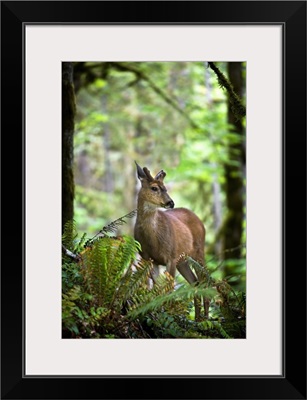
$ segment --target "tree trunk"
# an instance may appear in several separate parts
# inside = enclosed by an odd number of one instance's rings
[[[241,241],[243,226],[242,227],[244,217],[243,210],[243,197],[244,193],[243,176],[243,170],[245,162],[245,153],[242,139],[240,143],[233,143],[229,145],[229,161],[237,161],[233,166],[231,162],[225,165],[226,194],[228,213],[224,226],[224,250],[228,250],[225,254],[225,259],[236,258],[241,258]],[[236,93],[242,98],[243,91],[242,62],[230,62],[228,65],[228,73],[229,79],[233,86]],[[233,127],[233,131],[240,135],[244,136],[244,128],[241,120],[236,117],[232,111],[231,103],[228,98],[228,121]],[[227,265],[224,272],[226,277],[231,272],[227,270]]]
[[[73,83],[73,66],[72,62],[63,62],[62,67],[62,232],[64,226],[67,221],[72,221],[74,213],[74,208],[73,204],[74,200],[74,185],[73,162],[73,140],[74,128],[75,106],[75,99]]]
[[[110,128],[108,122],[101,124],[102,134],[102,146],[104,150],[104,167],[103,188],[104,192],[109,193],[107,194],[112,194],[114,190],[114,184],[110,154],[111,135]],[[103,93],[101,100],[101,105],[103,115],[108,115],[108,98],[106,93]],[[111,196],[110,199],[111,201]]]
[[[213,177],[212,189],[213,195],[213,212],[214,224],[213,222],[215,238],[214,243],[214,251],[218,259],[220,259],[222,252],[222,242],[220,238],[220,232],[222,224],[222,211],[221,190],[220,183],[216,172],[214,172]],[[206,65],[204,62],[204,66],[205,76],[204,75],[206,91],[207,108],[211,111],[213,107],[213,100],[212,91],[211,76],[209,70]],[[214,129],[211,121],[207,127],[209,132],[212,143],[214,140],[211,133]],[[216,163],[212,163],[212,167],[215,171],[216,167]]]

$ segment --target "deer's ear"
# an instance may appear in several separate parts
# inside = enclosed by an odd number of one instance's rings
[[[162,170],[158,172],[154,179],[159,181],[162,182],[163,182],[164,179],[166,175],[166,173]]]
[[[150,182],[154,180],[154,179],[151,175],[149,170],[145,167],[142,169],[135,161],[137,169],[137,173],[138,177],[142,183],[148,181],[146,182]]]
[[[135,162],[137,169],[137,173],[138,179],[142,180],[147,178],[146,177],[146,176],[142,168],[138,165],[136,161]]]

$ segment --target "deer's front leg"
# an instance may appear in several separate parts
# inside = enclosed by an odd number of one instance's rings
[[[178,270],[181,274],[191,285],[195,285],[198,281],[197,277],[195,275],[191,269],[187,261],[183,260],[183,261],[178,262],[177,266]],[[201,307],[200,298],[197,296],[194,297],[195,318],[196,322],[201,320]]]
[[[176,271],[176,262],[172,261],[168,263],[166,267],[167,272],[175,279]]]
[[[154,283],[156,283],[157,280],[160,273],[159,265],[154,263],[153,266],[152,270],[151,271],[151,277]]]

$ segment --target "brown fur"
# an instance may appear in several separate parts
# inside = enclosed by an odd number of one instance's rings
[[[182,255],[189,256],[198,262],[203,265],[204,257],[205,228],[200,219],[191,211],[185,208],[174,208],[174,203],[168,194],[163,182],[163,180],[166,175],[162,169],[154,179],[147,168],[142,168],[136,163],[138,176],[142,185],[138,195],[138,210],[134,233],[135,239],[140,242],[142,249],[141,255],[145,259],[152,259],[155,265],[156,276],[158,272],[158,265],[165,265],[168,271],[174,278],[176,273],[176,268],[190,284],[197,282],[198,280],[186,261],[179,261]],[[199,314],[200,310],[195,310],[195,315]],[[166,208],[165,212],[160,208]]]

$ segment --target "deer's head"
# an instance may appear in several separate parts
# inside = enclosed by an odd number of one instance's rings
[[[152,176],[150,172],[146,167],[142,168],[136,163],[137,171],[137,175],[140,181],[142,186],[140,190],[138,199],[144,208],[174,208],[174,203],[168,194],[163,182],[166,175],[166,173],[162,170],[157,173],[155,177]]]

